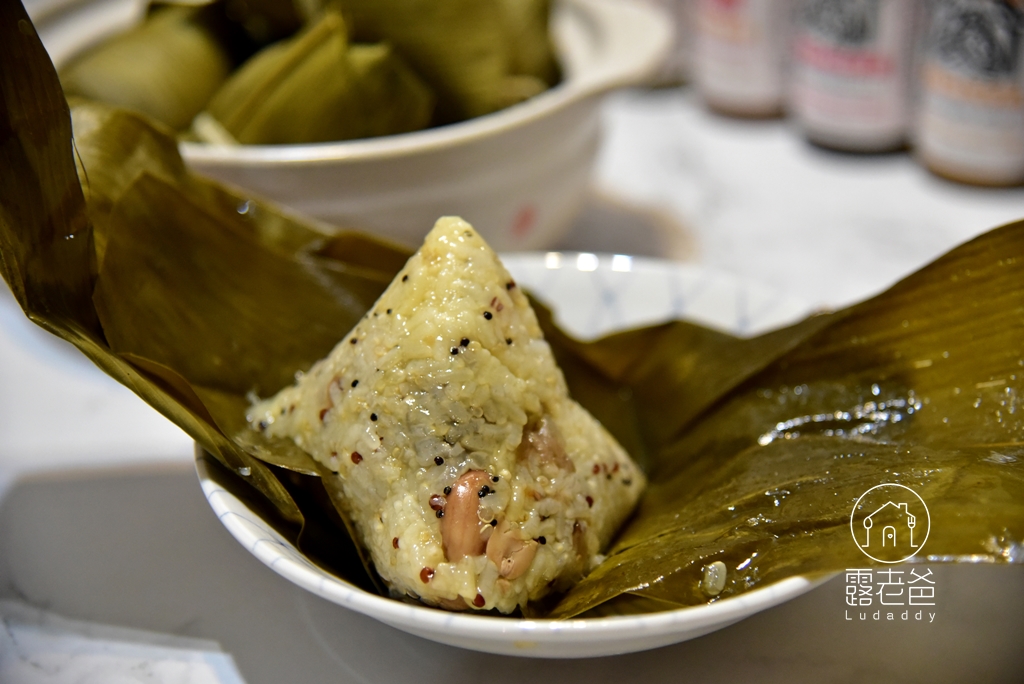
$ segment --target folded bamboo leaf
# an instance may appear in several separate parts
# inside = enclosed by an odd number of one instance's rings
[[[29,19],[20,4],[4,3],[0,8],[0,93],[4,110],[0,116],[0,191],[0,265],[4,277],[27,315],[57,334],[66,329],[99,338],[99,325],[88,301],[92,283],[94,255],[90,227],[84,212],[85,203],[72,160],[70,117],[56,75]]]
[[[367,239],[366,234],[353,231],[339,231],[330,237],[317,249],[316,254],[333,262],[376,269],[382,277],[389,279],[402,268],[413,252],[403,245],[380,239]]]
[[[826,325],[838,314],[812,316],[800,322],[753,339],[745,339],[684,321],[679,321],[613,334],[595,342],[583,343],[568,336],[557,327],[546,310],[540,307],[542,327],[571,383],[588,383],[581,400],[624,444],[637,444],[631,450],[646,465],[646,453],[658,450],[735,386]],[[628,419],[622,414],[624,400],[629,402]],[[604,396],[611,392],[621,399],[609,402]],[[630,427],[621,431],[617,428],[627,420]],[[641,434],[643,444],[635,443]]]
[[[256,241],[264,241],[266,249],[280,258],[300,258],[298,251],[307,250],[306,261],[323,260],[312,253],[328,242],[326,233],[274,212],[273,207],[236,195],[187,174],[168,134],[132,115],[91,107],[88,115],[79,118],[83,184],[90,188],[88,211],[75,167],[71,144],[71,119],[55,72],[22,7],[14,2],[0,6],[0,78],[3,131],[0,147],[4,168],[13,172],[0,175],[0,263],[3,275],[30,319],[80,348],[91,360],[184,429],[235,473],[246,472],[245,481],[255,487],[285,521],[301,525],[302,514],[275,476],[216,426],[196,390],[176,371],[146,356],[127,352],[121,355],[110,349],[92,300],[96,264],[89,215],[106,221],[135,181],[145,176],[180,185],[194,199],[205,201],[210,215],[239,217],[236,207],[247,206],[246,226]],[[328,263],[320,284],[338,290],[346,280],[366,281],[366,292],[382,288],[389,276],[379,275],[371,255],[386,252],[385,246],[357,250],[351,263]],[[352,245],[372,244],[371,238],[352,239]]]
[[[116,200],[139,174],[145,171],[162,175],[170,179],[184,179],[186,172],[174,141],[168,134],[155,131],[152,125],[135,116],[109,106],[83,101],[72,110],[72,123],[76,141],[76,160],[78,171],[85,179],[82,188],[86,196],[88,216],[93,229],[97,268],[101,266],[106,247],[109,215]]]
[[[429,123],[433,106],[433,96],[424,84],[387,45],[349,46],[345,24],[338,13],[328,12],[313,26],[296,37],[267,47],[243,65],[211,99],[207,113],[231,140],[245,144],[276,144],[317,142],[367,137],[406,132],[424,127]],[[197,135],[209,137],[210,122],[200,117],[193,130]]]
[[[343,271],[385,283],[410,254],[405,248],[349,230],[338,230],[292,214],[286,210],[237,190],[230,190],[187,173],[176,143],[169,133],[138,114],[94,102],[80,101],[71,110],[75,141],[75,158],[85,194],[99,265],[105,252],[109,216],[115,203],[143,173],[159,177],[202,204],[206,210],[222,215],[230,222],[244,216],[246,226],[258,242],[290,256],[306,255],[329,271]],[[321,252],[329,256],[328,262],[315,258]]]
[[[95,302],[109,344],[114,352],[137,354],[174,368],[191,383],[238,394],[268,394],[291,382],[294,375],[325,355],[351,328],[380,293],[380,284],[350,277],[346,288],[329,286],[326,276],[272,251],[253,239],[240,215],[232,223],[204,209],[157,177],[143,174],[134,183],[114,207],[105,259],[96,283]]]
[[[720,559],[731,569],[724,597],[790,575],[841,570],[846,563],[866,563],[849,534],[849,517],[854,501],[870,487],[883,482],[906,483],[927,501],[933,521],[927,559],[1002,560],[1024,540],[1024,418],[1017,410],[1024,364],[1024,222],[1000,228],[957,249],[877,297],[839,313],[740,383],[685,431],[652,454],[650,487],[634,520],[621,535],[605,563],[570,592],[554,613],[560,617],[579,614],[626,593],[686,605],[708,600],[699,590],[702,567]],[[648,393],[665,402],[664,392],[633,387],[639,405]]]
[[[359,549],[344,532],[344,525],[327,497],[319,477],[304,476],[296,472],[281,470],[271,467],[271,472],[285,487],[289,496],[304,512],[302,525],[298,526],[280,516],[279,511],[270,504],[269,500],[252,487],[234,470],[225,467],[221,461],[198,447],[195,457],[204,464],[209,478],[225,489],[258,514],[261,519],[288,540],[313,564],[333,572],[353,584],[369,592],[380,592],[373,573],[364,572]]]

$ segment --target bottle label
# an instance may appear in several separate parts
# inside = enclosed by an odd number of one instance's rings
[[[794,113],[809,133],[842,143],[873,145],[891,145],[901,141],[909,122],[909,82],[913,21],[912,6],[903,0],[803,0],[798,8],[793,46],[793,69],[790,98]]]
[[[1024,180],[1024,15],[1019,4],[993,0],[954,0],[935,5],[929,24],[922,80],[923,88],[916,143],[926,163],[949,175],[979,182],[1010,183]]]
[[[696,35],[694,61],[695,76],[700,89],[710,99],[726,106],[755,113],[766,113],[780,108],[783,100],[784,67],[786,32],[785,11],[788,4],[783,0],[697,0],[695,15]]]

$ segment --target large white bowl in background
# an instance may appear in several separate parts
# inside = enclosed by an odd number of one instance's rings
[[[731,598],[679,610],[631,616],[561,620],[532,620],[453,613],[406,603],[367,593],[313,565],[256,513],[214,480],[202,459],[197,459],[197,469],[203,492],[221,523],[246,549],[281,576],[323,598],[407,632],[438,642],[490,653],[549,658],[574,658],[603,656],[640,651],[692,639],[724,627],[800,595],[825,580],[794,577]],[[787,323],[808,312],[806,306],[779,293],[703,268],[629,256],[553,252],[541,255],[507,255],[502,258],[517,282],[535,292],[551,306],[564,330],[585,339],[616,330],[680,317],[747,336]]]
[[[564,82],[537,97],[501,111],[461,123],[402,135],[352,141],[321,144],[229,147],[184,142],[180,147],[189,166],[198,171],[339,226],[358,227],[417,246],[439,215],[459,215],[472,223],[497,250],[530,250],[552,245],[568,228],[584,199],[600,136],[598,104],[602,94],[614,88],[643,82],[654,74],[671,45],[672,27],[666,16],[646,4],[619,0],[556,0],[552,17],[552,32],[564,72]],[[40,36],[58,67],[79,51],[139,20],[143,9],[140,0],[36,0],[27,4]]]

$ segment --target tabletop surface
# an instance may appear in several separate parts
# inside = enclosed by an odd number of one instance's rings
[[[1020,567],[934,568],[942,591],[935,621],[846,621],[841,577],[790,603],[703,638],[650,653],[592,661],[550,662],[498,658],[430,644],[326,603],[280,581],[230,540],[204,503],[191,468],[192,442],[184,433],[91,365],[77,351],[29,323],[5,288],[0,303],[0,598],[18,597],[69,617],[216,641],[235,658],[246,681],[340,682],[466,680],[522,681],[533,676],[578,682],[625,681],[642,664],[650,681],[717,681],[742,677],[758,681],[880,681],[880,675],[912,681],[1018,681],[1022,674],[1024,573]],[[552,249],[641,254],[674,259],[732,273],[798,297],[816,307],[838,307],[876,293],[954,246],[1000,224],[1024,217],[1024,190],[963,187],[931,176],[904,153],[873,156],[839,154],[808,145],[785,120],[735,121],[707,113],[688,89],[619,92],[604,104],[606,136],[595,174],[593,197],[570,232]],[[152,548],[153,530],[176,542],[170,547]]]

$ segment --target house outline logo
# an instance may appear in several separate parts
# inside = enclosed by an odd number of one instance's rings
[[[913,557],[924,546],[930,532],[930,514],[924,500],[910,487],[894,483],[883,483],[870,488],[857,499],[851,512],[850,521],[851,534],[860,551],[873,560],[883,563],[898,563]],[[871,511],[863,516],[865,510]]]

